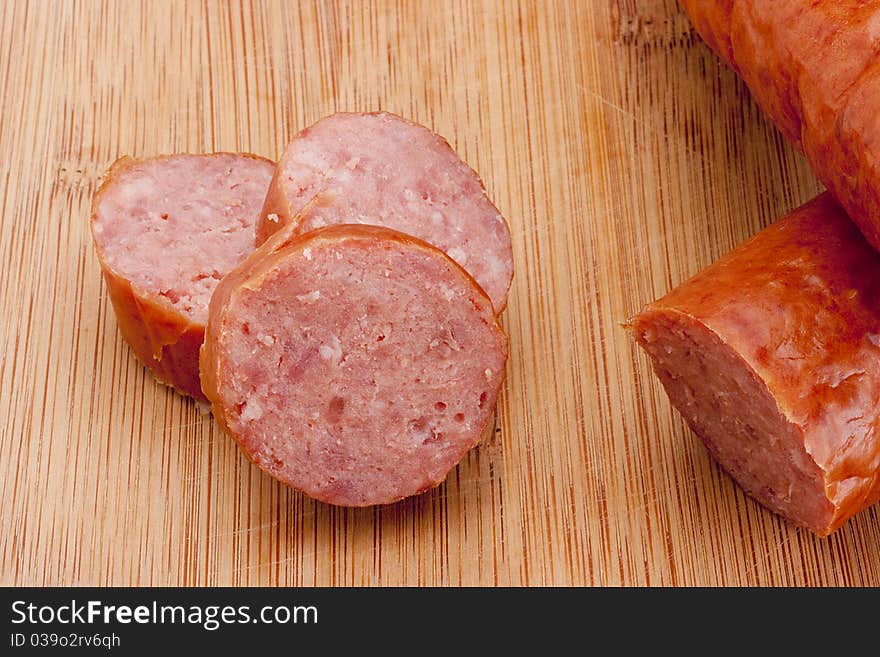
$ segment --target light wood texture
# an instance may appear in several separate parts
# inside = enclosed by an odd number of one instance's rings
[[[763,118],[741,85],[698,40],[672,0],[312,2],[0,2],[0,343],[0,584],[309,585],[463,585],[880,584],[880,524],[874,507],[825,541],[793,528],[753,503],[714,465],[677,416],[622,325],[632,313],[820,189],[808,168]],[[346,510],[315,503],[263,475],[194,403],[155,383],[119,337],[88,232],[89,201],[114,158],[181,151],[245,150],[278,157],[291,134],[330,111],[381,109],[399,112],[442,133],[478,172],[512,227],[517,271],[504,321],[511,338],[511,358],[494,434],[434,492],[385,508]]]

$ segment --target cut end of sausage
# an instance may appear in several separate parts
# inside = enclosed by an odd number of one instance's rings
[[[802,429],[784,416],[767,386],[740,356],[703,323],[683,313],[649,308],[634,320],[633,327],[638,344],[651,356],[653,368],[674,406],[717,461],[749,495],[771,510],[820,535],[828,535],[836,526],[835,509],[826,492],[823,472],[806,451]]]
[[[138,290],[164,300],[189,321],[202,324],[206,321],[209,300],[220,279],[253,251],[254,227],[274,170],[273,164],[265,159],[236,154],[218,153],[206,155],[179,154],[138,161],[126,160],[117,163],[96,199],[92,223],[93,236],[102,264]]]
[[[213,303],[201,360],[205,389],[217,416],[256,464],[279,480],[319,500],[347,507],[390,503],[437,486],[479,439],[494,409],[506,362],[506,336],[497,324],[491,302],[467,274],[438,249],[393,231],[368,226],[336,226],[315,231],[281,247],[271,240],[221,286]]]
[[[338,113],[319,121],[296,136],[287,148],[273,180],[257,228],[256,243],[260,245],[281,226],[293,223],[300,234],[328,225],[373,223],[411,235],[438,247],[469,272],[490,297],[497,312],[503,310],[513,274],[512,246],[508,224],[489,199],[478,175],[460,159],[443,138],[424,127],[388,112],[364,114]],[[317,195],[321,200],[299,216],[300,211]]]
[[[93,202],[92,236],[120,331],[136,355],[158,378],[182,393],[203,400],[198,363],[210,298],[220,279],[253,251],[254,225],[275,167],[271,161],[248,155],[220,153],[207,155],[168,155],[145,160],[121,159],[115,163]]]

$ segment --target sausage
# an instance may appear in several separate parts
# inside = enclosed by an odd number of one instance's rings
[[[372,113],[338,113],[323,119],[302,131],[290,142],[273,178],[257,228],[257,246],[282,225],[294,224],[299,234],[333,223],[363,223],[370,221],[422,239],[443,250],[471,274],[491,298],[498,313],[504,308],[513,273],[511,237],[507,222],[489,199],[478,175],[457,156],[446,141],[426,128],[386,112]],[[317,194],[324,198],[305,215],[300,210]]]
[[[690,18],[695,28],[708,46],[722,58],[731,67],[736,68],[733,58],[730,37],[730,22],[735,0],[679,0],[680,4]]]
[[[179,154],[140,160],[125,157],[115,162],[93,201],[91,220],[93,240],[121,333],[139,359],[163,382],[192,397],[203,400],[197,364],[211,295],[219,280],[253,251],[254,226],[274,171],[274,163],[258,156],[223,153],[204,155]]]
[[[769,509],[824,537],[880,497],[880,254],[873,250],[827,192],[770,226],[666,296],[648,305],[630,324],[640,347],[644,348],[671,401],[718,462],[746,492]]]
[[[880,2],[859,0],[684,0],[680,2],[707,43],[741,75],[758,103],[790,141],[804,153],[811,166],[875,248],[880,249],[880,128],[875,119],[880,106]]]
[[[470,276],[443,252],[413,237],[383,227],[345,224],[324,227],[297,237],[291,229],[274,234],[249,259],[220,282],[213,297],[200,362],[204,391],[212,403],[214,415],[254,463],[277,479],[321,501],[348,507],[390,503],[436,486],[477,442],[491,417],[504,373],[508,344],[488,297]]]

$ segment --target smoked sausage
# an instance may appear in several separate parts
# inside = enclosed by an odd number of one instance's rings
[[[477,283],[446,254],[419,239],[379,226],[334,224],[297,236],[290,226],[274,234],[241,265],[220,282],[212,299],[200,363],[204,391],[213,404],[214,416],[235,439],[245,454],[269,475],[321,501],[350,507],[389,503],[437,486],[479,439],[493,413],[507,358],[507,338],[497,321],[491,301]]]
[[[784,134],[797,148],[803,151],[812,168],[875,248],[880,250],[880,123],[875,119],[880,109],[880,0],[680,0],[683,7],[706,42],[743,78],[756,100]]]
[[[91,220],[93,240],[120,330],[138,358],[161,380],[185,394],[204,400],[198,373],[198,357],[208,313],[208,302],[219,280],[253,251],[254,226],[275,168],[273,162],[257,156],[224,153],[202,155],[180,154],[138,160],[126,157],[116,161],[94,199]]]
[[[498,314],[504,309],[513,273],[511,237],[507,222],[489,199],[478,175],[461,160],[443,138],[422,126],[387,112],[369,113],[338,113],[325,118],[302,131],[290,142],[273,177],[257,228],[257,246],[280,227],[292,224],[298,234],[334,223],[354,224],[371,222],[414,236],[443,250],[469,273],[489,295]],[[317,196],[321,199],[305,213],[302,208]]]
[[[827,193],[781,219],[661,299],[648,305],[630,324],[639,345],[645,349],[671,401],[721,466],[753,497],[773,511],[821,535],[827,535],[853,515],[880,499],[880,254],[873,250],[842,210]]]

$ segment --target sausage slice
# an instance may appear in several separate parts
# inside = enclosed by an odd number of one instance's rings
[[[718,462],[752,496],[768,508],[820,535],[827,535],[853,515],[880,499],[880,258],[827,193],[781,219],[661,299],[648,305],[631,323],[639,344],[645,349],[671,401]]]
[[[333,225],[297,237],[279,232],[219,284],[213,298],[200,362],[204,389],[213,406],[214,414],[251,460],[277,479],[321,501],[350,507],[389,503],[436,486],[478,441],[492,414],[504,373],[508,344],[487,296],[469,275],[441,251],[417,239],[379,226]]]
[[[490,297],[497,312],[503,310],[514,270],[509,226],[488,197],[479,176],[460,159],[444,139],[424,127],[387,112],[366,114],[338,113],[321,120],[301,132],[290,143],[273,178],[257,228],[257,246],[283,225],[292,224],[299,234],[330,224],[361,224],[371,222],[420,238],[444,251],[470,273]],[[322,199],[303,214],[303,207],[318,194]]]
[[[253,251],[254,226],[275,168],[271,161],[251,155],[220,153],[205,155],[178,154],[142,160],[123,158],[115,163],[94,199],[91,222],[93,239],[120,329],[136,356],[153,371],[157,378],[187,395],[205,400],[199,381],[198,357],[208,313],[208,302],[219,280]]]

